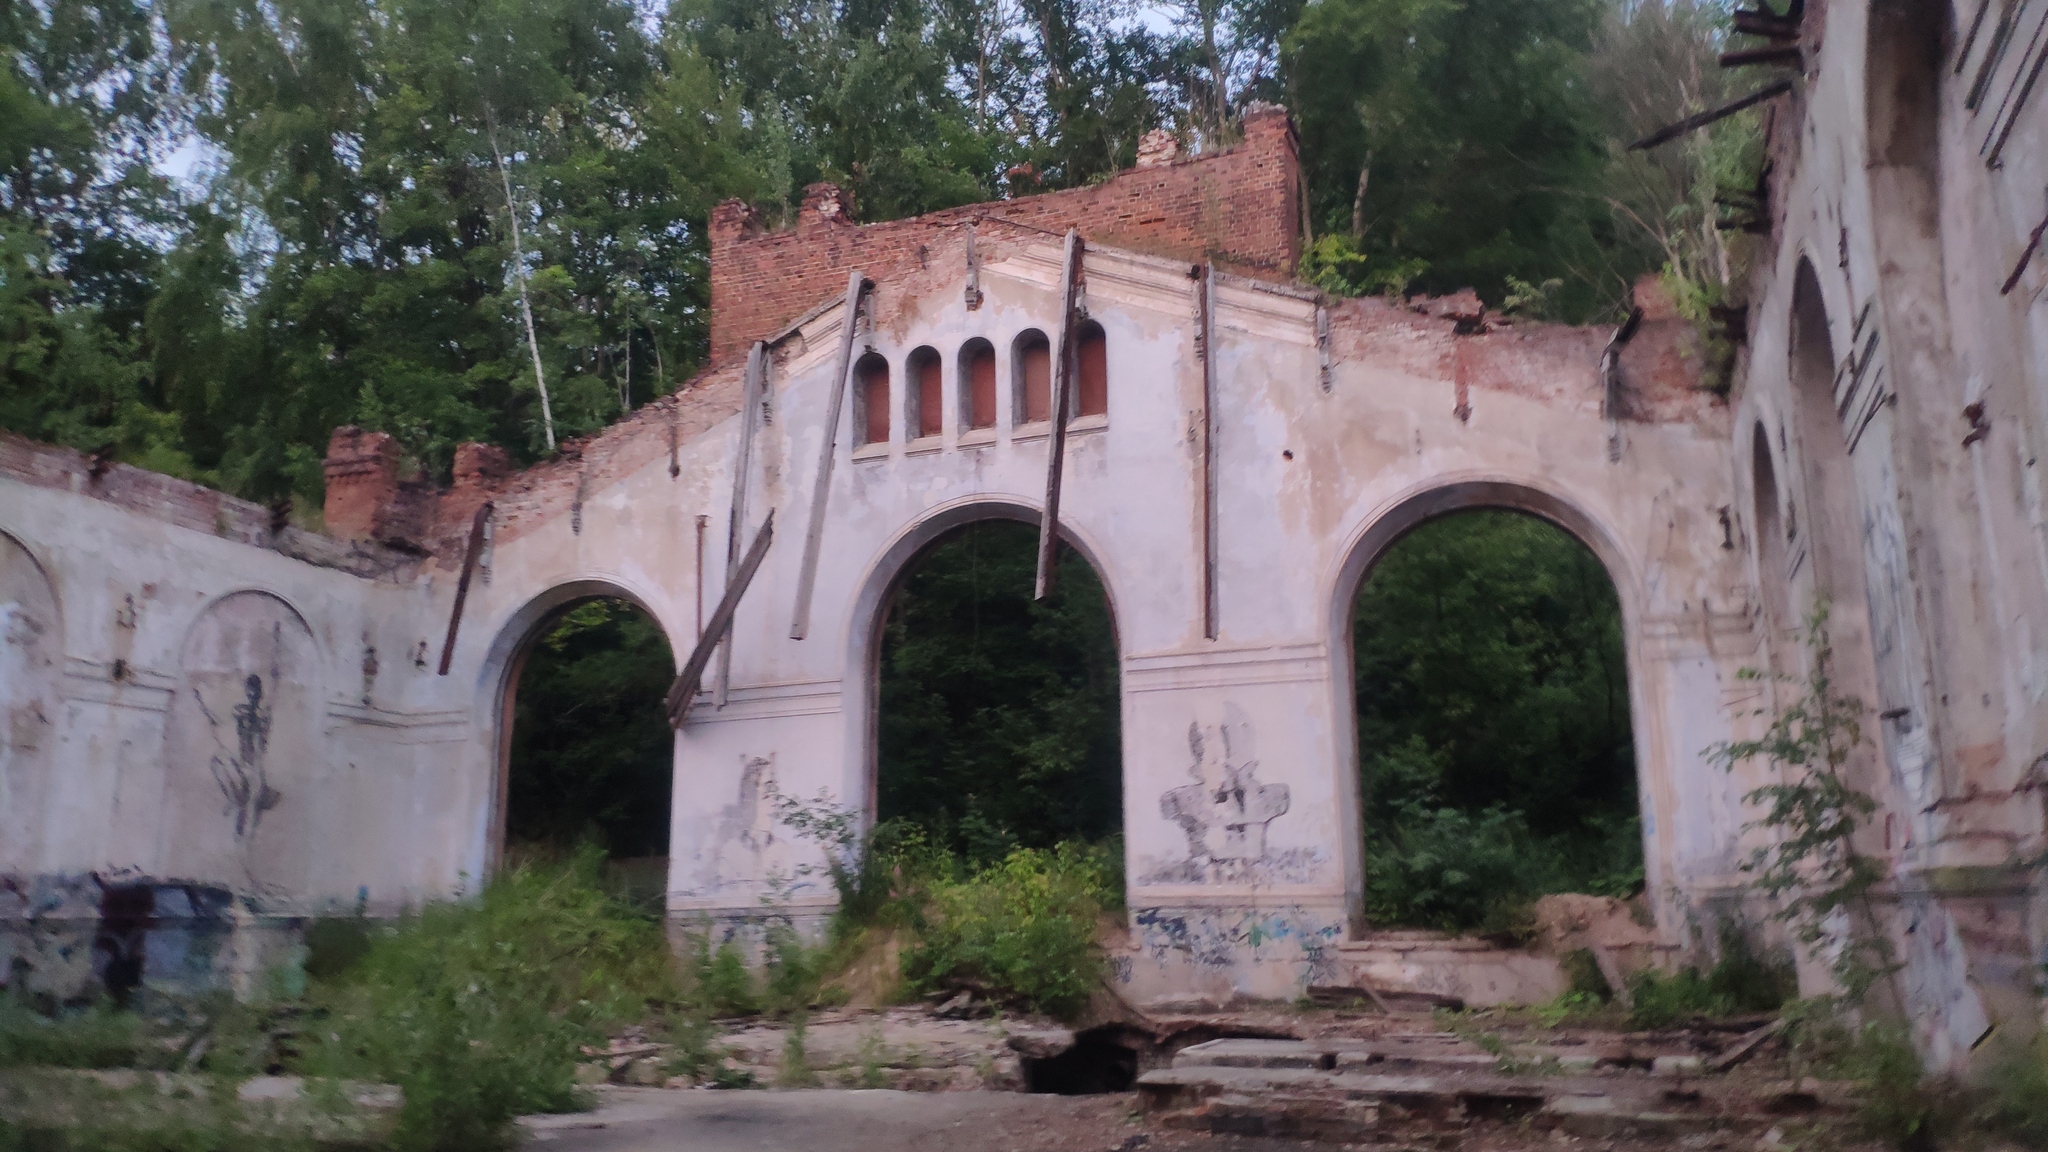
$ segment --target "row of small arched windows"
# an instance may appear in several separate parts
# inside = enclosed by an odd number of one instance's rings
[[[1050,423],[1052,403],[1052,348],[1046,333],[1030,328],[1012,341],[1009,378],[1010,424],[1014,427]],[[998,357],[991,341],[977,336],[960,346],[955,377],[957,425],[962,432],[995,429],[999,420]],[[929,345],[914,349],[905,360],[908,386],[902,413],[906,441],[941,437],[946,422],[945,376],[941,354]],[[870,352],[855,365],[855,447],[889,442],[893,412],[890,361],[880,353]],[[1106,416],[1108,393],[1106,343],[1102,327],[1091,320],[1078,325],[1070,418]]]

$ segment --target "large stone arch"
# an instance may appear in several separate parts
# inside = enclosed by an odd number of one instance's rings
[[[178,684],[166,721],[162,839],[157,856],[166,876],[213,882],[261,896],[288,897],[312,891],[311,861],[321,857],[321,837],[348,835],[342,821],[319,809],[316,798],[328,772],[320,716],[324,698],[319,647],[300,610],[270,591],[241,589],[215,599],[191,622],[181,646]]]
[[[844,802],[874,817],[878,763],[879,687],[881,635],[886,607],[919,556],[950,533],[975,523],[1004,520],[1038,526],[1043,511],[1022,499],[993,495],[968,498],[933,508],[900,529],[867,566],[849,614],[845,668],[849,671],[844,690],[852,747],[859,750],[860,772]],[[1106,596],[1119,659],[1125,655],[1124,638],[1118,625],[1117,594],[1103,548],[1087,539],[1070,520],[1060,523],[1060,543],[1074,549],[1093,568]],[[1132,799],[1126,786],[1126,811]]]
[[[26,544],[0,531],[0,873],[33,871],[41,855],[41,841],[58,737],[59,705],[58,687],[64,650],[62,620],[54,583]]]
[[[677,665],[688,656],[689,647],[679,647],[669,622],[652,606],[653,597],[622,578],[610,575],[588,575],[557,582],[530,596],[497,625],[479,670],[475,702],[480,730],[491,733],[492,771],[485,802],[477,813],[476,842],[483,847],[482,874],[493,875],[502,864],[505,843],[511,751],[517,692],[525,662],[534,644],[560,614],[579,603],[601,598],[623,600],[635,606],[659,627]]]
[[[1355,660],[1351,616],[1358,592],[1374,566],[1405,536],[1428,523],[1465,510],[1494,509],[1521,512],[1555,525],[1586,546],[1600,562],[1615,587],[1621,605],[1633,740],[1647,840],[1676,815],[1672,777],[1677,769],[1661,736],[1663,702],[1653,689],[1643,661],[1642,624],[1646,599],[1636,566],[1616,531],[1588,509],[1588,503],[1534,479],[1472,476],[1436,480],[1405,491],[1375,510],[1344,549],[1328,602],[1333,716],[1339,717],[1334,734],[1338,749],[1336,768],[1347,775],[1335,792],[1345,804],[1343,847],[1347,887],[1362,902],[1364,889],[1363,817],[1356,708]],[[1647,842],[1644,855],[1649,891],[1659,892],[1663,862]]]

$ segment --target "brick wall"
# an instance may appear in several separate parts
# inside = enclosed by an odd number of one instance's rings
[[[722,361],[844,290],[846,275],[857,266],[874,278],[905,261],[941,234],[984,219],[1007,221],[1058,233],[1075,226],[1091,241],[1191,261],[1212,260],[1227,270],[1267,279],[1291,279],[1300,257],[1299,168],[1291,120],[1279,107],[1263,106],[1245,113],[1243,142],[1230,150],[1125,171],[1100,185],[961,207],[899,221],[855,225],[849,195],[830,184],[808,187],[793,230],[765,232],[755,212],[736,200],[718,206],[711,219],[712,357]]]

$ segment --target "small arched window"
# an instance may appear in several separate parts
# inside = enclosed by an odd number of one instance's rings
[[[857,362],[855,373],[857,402],[855,416],[858,446],[888,443],[890,427],[890,383],[888,362],[882,355],[870,352]]]
[[[1108,394],[1106,340],[1102,327],[1093,320],[1081,324],[1077,331],[1076,383],[1077,388],[1075,416],[1106,416]]]
[[[1043,332],[1033,329],[1025,332],[1018,337],[1014,346],[1013,369],[1013,385],[1015,389],[1015,419],[1022,424],[1049,422],[1051,414],[1051,352],[1049,340]]]
[[[962,421],[967,429],[992,429],[997,421],[996,353],[989,340],[974,337],[964,345],[960,354],[960,376],[962,392],[960,407]]]
[[[905,397],[913,409],[906,414],[906,423],[914,438],[940,437],[943,429],[943,394],[941,358],[936,350],[927,346],[914,350],[907,362],[910,389]]]

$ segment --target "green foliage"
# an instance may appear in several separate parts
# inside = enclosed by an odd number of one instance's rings
[[[1612,997],[1614,991],[1600,968],[1596,957],[1590,949],[1581,948],[1568,952],[1560,958],[1560,965],[1568,980],[1567,997],[1579,997],[1581,1002],[1607,1003]]]
[[[1597,194],[1607,158],[1587,84],[1587,55],[1601,11],[1597,0],[1325,0],[1305,6],[1284,40],[1288,86],[1301,131],[1311,210],[1319,234],[1344,234],[1355,273],[1338,273],[1326,286],[1379,292],[1414,287],[1438,294],[1469,286],[1498,304],[1509,292],[1509,276],[1534,285],[1571,270],[1560,309],[1576,317],[1602,311],[1626,286],[1626,277],[1597,274],[1615,229]]]
[[[1805,677],[1786,681],[1802,694],[1776,710],[1758,709],[1770,721],[1764,734],[1755,740],[1719,743],[1705,751],[1709,760],[1730,771],[1739,763],[1761,758],[1779,781],[1752,789],[1744,799],[1762,812],[1750,826],[1769,832],[1769,840],[1742,866],[1779,905],[1778,917],[1793,925],[1800,941],[1813,952],[1831,951],[1834,973],[1851,1001],[1859,1001],[1895,968],[1891,948],[1878,923],[1870,892],[1884,877],[1882,864],[1859,851],[1855,839],[1859,827],[1878,807],[1874,799],[1856,787],[1850,776],[1851,761],[1862,741],[1861,718],[1866,708],[1860,699],[1839,693],[1834,684],[1827,604],[1819,604],[1809,613],[1802,634],[1807,653]]]
[[[898,593],[884,625],[880,685],[879,810],[882,820],[917,826],[936,844],[980,862],[1000,861],[1016,846],[1044,849],[1069,839],[1094,841],[1121,827],[1120,716],[1116,638],[1101,584],[1084,558],[1066,549],[1058,567],[1055,594],[1043,603],[1031,599],[1036,560],[1036,531],[1020,522],[988,521],[970,525],[920,555]]]
[[[1360,757],[1367,811],[1368,913],[1378,923],[1510,931],[1534,897],[1564,890],[1626,897],[1642,884],[1641,841],[1618,598],[1597,558],[1561,530],[1534,518],[1508,512],[1472,512],[1423,525],[1387,552],[1359,592],[1354,619]]]
[[[1000,862],[984,865],[959,880],[936,876],[927,881],[918,941],[904,955],[904,974],[913,989],[921,991],[963,985],[1026,1009],[1064,1017],[1079,1010],[1102,981],[1103,959],[1094,939],[1109,891],[1121,889],[1121,874],[1105,850],[1065,842],[1050,850],[1018,848]]]
[[[1991,1063],[1981,1095],[1970,1112],[1970,1120],[1981,1129],[2000,1134],[2033,1149],[2048,1149],[2048,1034],[2037,1034],[2029,1043],[2006,1046]]]
[[[433,1150],[498,1147],[508,1139],[510,1118],[521,1112],[567,1110],[576,1106],[572,1080],[579,1046],[599,1039],[607,1026],[641,1017],[651,999],[674,999],[672,963],[658,925],[611,900],[600,887],[597,854],[587,851],[564,866],[513,868],[496,879],[472,902],[432,904],[375,937],[367,954],[338,979],[315,987],[312,999],[327,1015],[304,1062],[315,1073],[396,1083],[406,1092],[397,1146]]]
[[[146,1019],[103,1001],[81,1009],[66,1010],[49,1017],[34,1010],[15,995],[0,995],[0,1068],[41,1066],[72,1068],[158,1067],[164,1054],[161,1046],[154,1043]]]
[[[1739,926],[1727,922],[1721,932],[1721,957],[1706,974],[1689,966],[1670,976],[1649,968],[1630,978],[1630,1022],[1638,1028],[1662,1028],[1696,1017],[1716,1017],[1778,1010],[1796,993],[1796,979],[1790,963],[1775,963],[1756,952]]]
[[[1616,154],[1615,145],[1724,96],[1714,56],[1730,39],[1715,0],[1175,0],[1158,20],[1135,21],[1122,0],[1022,0],[1018,3],[678,0],[651,12],[629,0],[71,0],[9,6],[0,18],[0,425],[264,499],[319,505],[322,448],[333,425],[352,422],[394,433],[421,475],[445,476],[455,443],[481,438],[529,460],[546,451],[521,305],[526,295],[558,436],[589,432],[676,386],[706,354],[708,213],[724,197],[748,199],[785,223],[807,183],[831,179],[852,190],[861,219],[889,219],[997,196],[1087,185],[1131,164],[1141,135],[1163,126],[1198,153],[1234,144],[1249,100],[1287,100],[1300,122],[1311,233],[1302,275],[1337,293],[1438,291],[1469,285],[1528,316],[1580,318],[1613,311],[1635,274],[1667,267],[1686,306],[1723,299],[1742,278],[1720,232],[1722,200],[1747,213],[1759,157],[1752,115],[1645,156]]]
[[[514,844],[546,844],[561,852],[587,840],[617,857],[664,856],[668,849],[670,793],[675,744],[662,704],[675,671],[670,649],[659,627],[641,611],[621,599],[593,599],[568,608],[533,644],[520,675],[510,761],[506,838]]]
[[[693,1000],[698,1006],[715,1017],[753,1016],[761,1010],[761,999],[745,956],[737,944],[729,940],[722,942],[714,949],[707,935],[696,938],[691,964]]]

